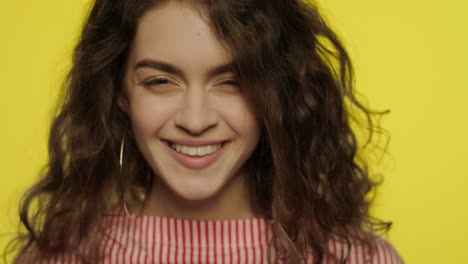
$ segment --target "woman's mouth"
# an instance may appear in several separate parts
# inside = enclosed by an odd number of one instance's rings
[[[224,152],[226,148],[230,141],[224,141],[219,143],[193,146],[194,145],[177,144],[173,142],[166,140],[162,140],[162,141],[173,158],[177,161],[182,165],[189,168],[196,169],[200,169],[208,166],[215,162]]]
[[[203,156],[208,155],[214,153],[222,147],[222,143],[218,144],[209,145],[201,146],[190,146],[177,144],[168,142],[170,147],[178,152],[191,156]]]

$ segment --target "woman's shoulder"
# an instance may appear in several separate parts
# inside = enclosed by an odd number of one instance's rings
[[[376,252],[373,263],[378,264],[397,264],[404,263],[404,262],[399,254],[393,245],[383,238],[379,237],[378,236],[375,240]]]
[[[360,240],[350,240],[349,243],[336,240],[329,240],[329,249],[333,255],[341,259],[346,256],[348,257],[346,264],[359,264],[363,263],[380,264],[403,264],[404,262],[400,255],[393,245],[384,238],[383,237],[375,235],[371,237],[369,244],[364,243]],[[326,260],[325,263],[329,263]]]
[[[404,262],[399,254],[393,245],[387,240],[382,237],[378,236],[373,237],[374,252],[371,263],[376,264],[403,264]],[[354,254],[350,254],[355,256],[360,253],[359,252],[355,252]]]

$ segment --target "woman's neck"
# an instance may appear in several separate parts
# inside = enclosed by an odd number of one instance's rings
[[[256,218],[260,217],[254,211],[250,197],[246,174],[242,174],[232,178],[220,191],[208,199],[202,200],[187,200],[179,196],[169,189],[167,185],[156,177],[153,181],[153,186],[151,191],[137,214],[167,217],[185,219],[214,220],[227,220]]]

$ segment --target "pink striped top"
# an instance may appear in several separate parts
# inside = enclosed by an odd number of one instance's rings
[[[105,230],[109,235],[102,239],[100,243],[102,256],[98,262],[103,264],[126,263],[182,263],[199,264],[203,263],[240,264],[267,264],[267,245],[273,234],[272,224],[266,219],[229,220],[223,221],[193,220],[186,220],[153,216],[143,216],[131,220],[120,211],[115,215],[109,215],[104,217]],[[375,241],[377,251],[370,263],[379,264],[401,264],[403,261],[393,247],[383,239],[379,238]],[[33,254],[23,256],[18,263],[45,263],[49,264],[68,263],[82,263],[77,256],[71,253],[65,253],[52,258],[33,261]],[[356,243],[352,247],[347,264],[353,264],[364,263],[364,249]],[[329,241],[329,249],[338,256],[342,255],[345,248],[339,243],[335,241]],[[308,254],[305,263],[313,263],[315,256]],[[335,263],[327,256],[322,263],[329,264]],[[271,249],[269,254],[276,254],[275,250]],[[79,246],[86,252],[86,246]]]

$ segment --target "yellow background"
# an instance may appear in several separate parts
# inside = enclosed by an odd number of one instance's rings
[[[378,109],[391,109],[391,114],[383,118],[383,125],[391,134],[391,141],[386,161],[379,165],[385,170],[386,178],[372,212],[383,219],[393,221],[394,225],[388,237],[408,263],[468,263],[468,154],[468,66],[468,2],[461,0],[402,0],[386,1],[364,0],[320,0],[322,10],[347,45],[355,64],[358,90],[367,97],[371,107]],[[48,126],[58,90],[70,61],[70,54],[89,1],[37,0],[12,1],[0,0],[0,114],[1,118],[0,141],[0,169],[1,173],[0,210],[0,234],[15,230],[18,220],[16,215],[18,199],[23,190],[35,180],[47,154],[46,146]],[[5,247],[7,236],[0,236],[0,251]]]

